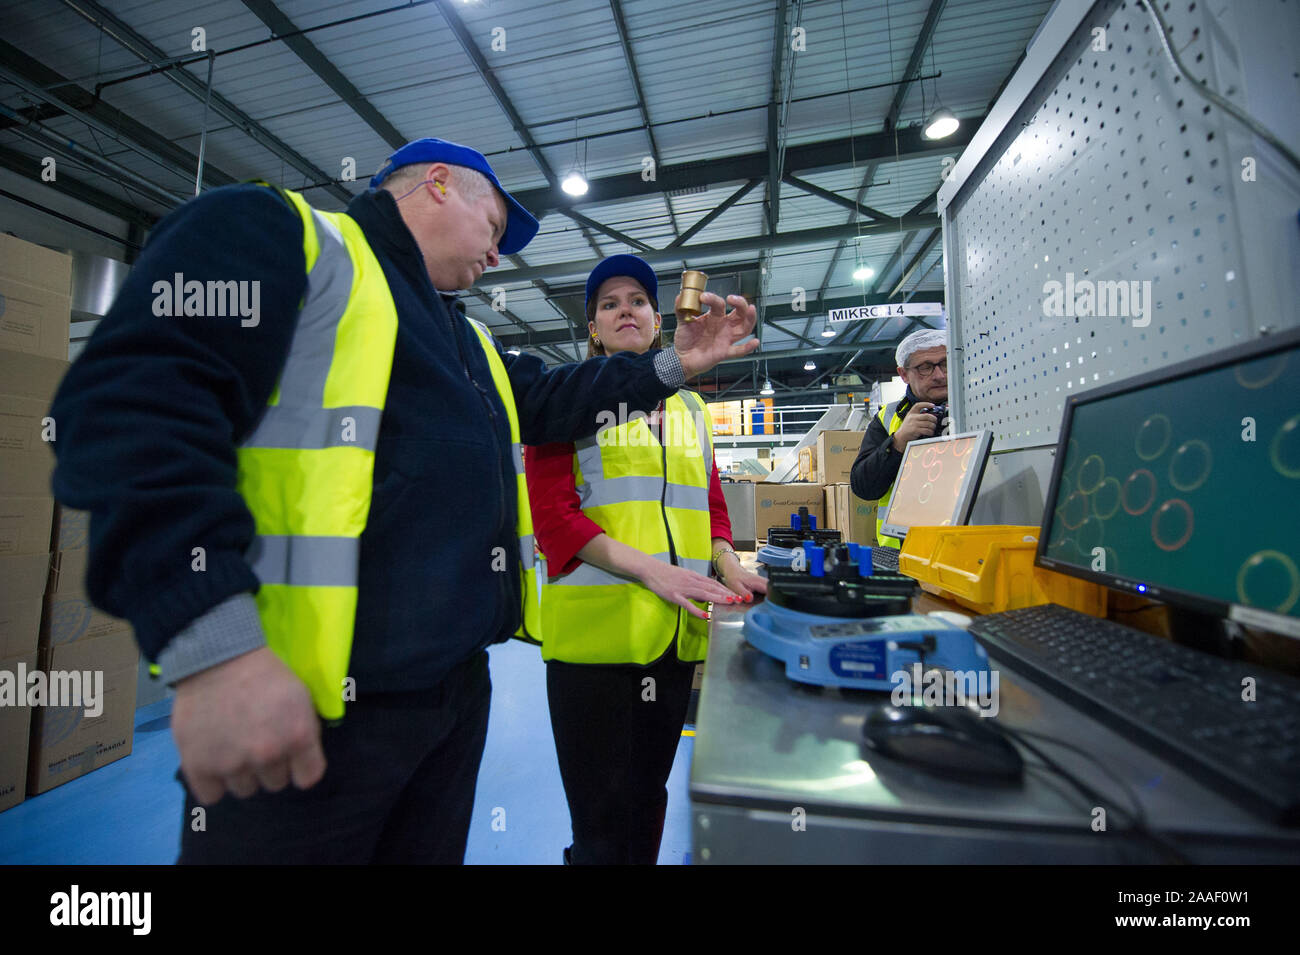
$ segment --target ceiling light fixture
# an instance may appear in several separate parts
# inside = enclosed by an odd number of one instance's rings
[[[832,328],[828,327],[820,333],[821,337],[828,338],[832,338],[838,333]]]
[[[763,396],[770,396],[774,394],[774,389],[770,380],[771,379],[765,379],[764,385],[759,394]]]
[[[811,359],[805,362],[803,367],[805,371],[813,371],[817,368],[815,364]]]
[[[960,122],[952,111],[942,106],[937,89],[937,78],[933,82],[935,109],[927,114],[924,96],[924,83],[920,83],[922,96],[922,116],[928,116],[924,123],[923,136],[930,141],[949,137],[959,128]],[[937,77],[938,73],[935,64],[934,44],[930,43],[931,73]]]
[[[852,278],[856,281],[865,281],[869,279],[875,274],[874,269],[860,261],[852,274]]]
[[[952,135],[959,128],[960,122],[954,113],[945,107],[941,106],[934,111],[926,122],[924,130],[925,139],[934,140],[945,138]]]
[[[574,135],[575,139],[575,154],[573,164],[568,174],[561,183],[561,188],[566,194],[577,197],[587,194],[589,186],[585,177],[587,144],[586,140],[582,140],[582,161],[579,160],[577,139],[578,131],[578,121],[575,117]]]

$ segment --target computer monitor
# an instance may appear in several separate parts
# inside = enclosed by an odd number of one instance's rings
[[[1197,611],[1300,637],[1300,328],[1069,397],[1066,407],[1036,555],[1037,565]]]
[[[982,478],[991,442],[992,432],[985,430],[911,441],[906,448],[883,520],[882,529],[885,535],[902,539],[913,526],[961,526],[966,524]]]

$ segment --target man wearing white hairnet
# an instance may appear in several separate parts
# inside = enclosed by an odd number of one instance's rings
[[[851,472],[852,492],[862,499],[878,501],[877,534],[879,543],[898,548],[902,542],[882,535],[883,517],[907,444],[911,441],[947,432],[947,334],[946,330],[924,329],[907,336],[896,349],[897,372],[907,383],[906,395],[899,401],[886,405],[870,424]]]

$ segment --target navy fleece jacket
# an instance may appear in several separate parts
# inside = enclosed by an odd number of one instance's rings
[[[253,518],[235,488],[237,446],[252,432],[280,375],[306,285],[301,219],[269,188],[245,185],[215,189],[185,204],[158,224],[115,302],[60,386],[51,411],[58,426],[53,490],[60,502],[92,512],[87,590],[95,604],[131,622],[145,657],[156,660],[172,642],[190,647],[172,680],[264,643],[249,596],[259,585],[244,556],[254,534]],[[362,227],[394,295],[399,321],[393,369],[376,453],[372,507],[361,539],[358,606],[350,672],[360,693],[415,690],[432,686],[456,664],[490,643],[507,639],[520,622],[515,485],[507,416],[497,396],[485,355],[458,302],[433,288],[418,247],[387,191],[355,197],[347,211]],[[540,358],[504,354],[525,444],[571,441],[595,432],[598,413],[622,403],[646,412],[682,384],[681,367],[670,350],[546,368]],[[259,282],[258,318],[157,316],[155,282],[173,283],[182,280]],[[510,556],[504,573],[491,568],[497,546]],[[198,547],[204,548],[205,570],[195,570]]]

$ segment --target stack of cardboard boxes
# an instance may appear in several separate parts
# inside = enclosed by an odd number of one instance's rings
[[[18,684],[19,675],[36,671],[43,602],[49,570],[53,503],[49,483],[54,461],[48,441],[48,408],[67,365],[70,319],[71,261],[70,257],[0,234],[0,682],[0,810],[21,803],[26,793],[28,746],[32,709],[27,706],[27,686]]]
[[[28,786],[29,795],[41,793],[131,753],[138,671],[138,652],[130,625],[91,606],[85,591],[89,522],[88,513],[57,506],[54,524],[54,545],[40,634],[40,667],[48,673],[82,674],[83,694],[87,680],[93,680],[97,698],[92,706],[41,707],[33,711]]]
[[[822,431],[815,446],[804,449],[809,459],[808,468],[819,486],[824,520],[819,521],[819,526],[840,530],[843,540],[870,545],[876,543],[876,504],[853,495],[850,485],[852,466],[858,454],[864,435],[862,431]],[[803,457],[801,456],[801,476],[804,470]]]
[[[70,606],[60,599],[83,589],[84,565],[60,572],[58,554],[51,555],[56,511],[49,484],[54,464],[51,443],[58,438],[57,423],[48,418],[48,409],[69,361],[71,257],[0,234],[0,811],[85,771],[53,773],[51,755],[66,743],[81,744],[84,753],[84,709],[29,706],[29,690],[38,685],[26,677],[53,669],[103,670],[105,691],[109,690],[110,676],[130,664],[129,693],[105,694],[103,714],[95,722],[102,724],[111,712],[118,721],[133,724],[136,652],[130,629],[117,622],[126,644],[94,641],[93,652],[69,659],[60,646],[67,641]],[[32,700],[49,704],[52,686],[46,677],[43,697]],[[115,747],[123,755],[130,750],[129,729],[126,742]],[[90,638],[90,627],[82,627],[80,638]]]
[[[817,517],[817,527],[825,527],[825,513],[823,487],[818,484],[785,484],[764,482],[754,484],[754,502],[755,516],[754,531],[758,540],[766,540],[770,526],[789,527],[791,514],[796,513],[801,506],[807,507],[810,515]]]
[[[755,485],[755,532],[760,540],[765,539],[769,526],[789,526],[790,515],[804,505],[817,520],[817,526],[840,530],[843,540],[870,545],[876,543],[876,504],[854,496],[849,485],[851,470],[865,433],[858,431],[822,431],[816,444],[799,451],[799,478],[809,483],[776,484],[760,483]]]

